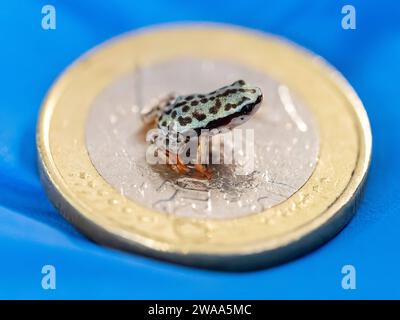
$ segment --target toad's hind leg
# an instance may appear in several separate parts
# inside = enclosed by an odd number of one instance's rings
[[[140,113],[142,120],[145,124],[151,124],[156,121],[157,117],[165,110],[170,107],[173,102],[174,102],[176,98],[176,94],[175,93],[171,93],[166,96],[158,100],[156,104],[148,106],[146,106],[142,109]]]

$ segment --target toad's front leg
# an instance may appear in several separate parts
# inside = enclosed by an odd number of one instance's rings
[[[185,165],[180,156],[168,150],[166,150],[166,154],[167,160],[168,165],[172,168],[172,170],[179,174],[185,174],[189,172],[189,168]]]

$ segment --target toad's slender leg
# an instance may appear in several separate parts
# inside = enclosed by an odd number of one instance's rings
[[[205,165],[199,164],[195,164],[195,170],[201,174],[204,177],[209,180],[212,176],[212,171],[204,166]]]
[[[201,139],[200,137],[199,141],[198,150],[197,148],[196,162],[194,165],[196,171],[200,173],[201,175],[207,179],[210,179],[212,176],[212,171],[204,166],[201,162],[202,162],[202,150],[207,150],[206,147],[205,143],[208,143],[208,139]]]
[[[177,156],[177,163],[178,171],[179,169],[180,173],[185,174],[189,172],[189,168],[185,165],[179,156]]]
[[[185,165],[179,155],[177,155],[167,150],[166,149],[166,153],[169,161],[168,162],[168,163],[170,166],[176,173],[181,174],[185,174],[189,172],[189,168]],[[176,160],[176,161],[173,160],[177,159]]]
[[[141,110],[140,114],[142,119],[145,124],[150,124],[155,121],[162,111],[166,109],[173,103],[176,98],[176,94],[175,93],[171,93],[166,96],[158,100],[156,104],[144,107],[143,110]]]

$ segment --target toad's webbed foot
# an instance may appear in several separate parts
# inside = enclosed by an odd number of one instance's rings
[[[201,164],[195,164],[194,167],[196,171],[194,172],[195,176],[196,174],[200,175],[203,179],[206,178],[207,180],[211,179],[212,175],[212,171],[208,168]]]

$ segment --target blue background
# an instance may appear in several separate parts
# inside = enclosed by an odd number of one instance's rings
[[[337,1],[167,1],[29,1],[2,1],[0,12],[0,91],[0,298],[254,298],[258,299],[281,298],[400,298],[399,256],[400,196],[399,108],[400,42],[400,6],[394,1],[349,1],[357,10],[357,30],[342,30],[341,25],[341,9],[345,2]],[[374,140],[373,156],[366,192],[355,217],[347,228],[325,246],[295,261],[267,270],[244,273],[226,273],[200,270],[166,263],[101,247],[87,240],[60,216],[47,199],[39,180],[36,166],[35,129],[39,107],[46,92],[59,73],[86,50],[122,32],[153,24],[174,21],[210,21],[236,24],[270,32],[286,37],[321,55],[342,72],[359,94],[370,117]],[[46,264],[55,265],[57,272],[57,290],[43,290],[41,286],[41,267]],[[346,264],[355,265],[357,272],[357,290],[343,290],[341,286],[341,267]],[[57,11],[57,29],[45,31],[41,27],[41,7],[46,4],[54,5]]]

